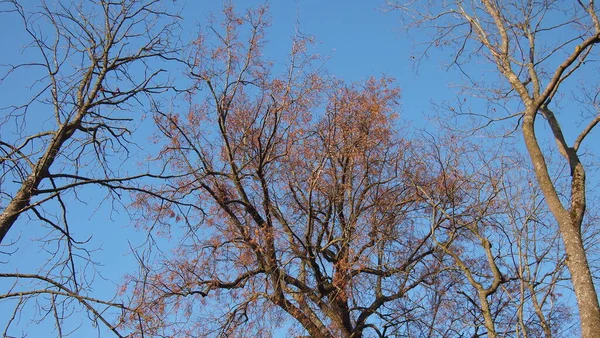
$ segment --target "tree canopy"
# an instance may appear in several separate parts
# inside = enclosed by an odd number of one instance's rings
[[[373,72],[375,61],[364,59],[365,76],[356,78],[335,67],[335,56],[321,53],[318,31],[306,34],[304,21],[280,23],[269,6],[226,2],[210,15],[199,15],[184,5],[153,0],[87,0],[32,4],[15,0],[0,2],[0,15],[20,24],[10,42],[21,49],[18,57],[8,52],[0,63],[0,85],[5,91],[0,108],[0,303],[4,337],[38,335],[37,326],[51,336],[190,337],[562,337],[577,335],[590,338],[600,331],[598,296],[598,231],[595,129],[600,120],[597,51],[600,40],[600,22],[595,1],[568,3],[557,1],[386,1],[372,5],[375,17],[399,19],[385,28],[413,44],[406,57],[386,64],[384,74]],[[369,22],[360,27],[372,34],[368,39],[353,35],[352,45],[360,49],[378,39],[375,27],[388,22]],[[435,68],[428,88],[412,87],[409,78]],[[393,55],[398,49],[386,45],[362,56]],[[279,39],[286,24],[285,48],[270,41]],[[331,17],[350,17],[344,12]]]

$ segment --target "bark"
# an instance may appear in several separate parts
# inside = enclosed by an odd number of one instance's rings
[[[567,150],[572,173],[571,204],[570,210],[566,210],[560,200],[548,171],[547,165],[536,138],[534,126],[536,111],[530,108],[524,118],[522,129],[525,141],[534,169],[535,174],[548,205],[558,224],[563,240],[567,257],[566,263],[570,273],[577,301],[581,324],[582,337],[587,338],[597,337],[598,332],[600,332],[600,308],[595,288],[586,255],[581,233],[581,228],[586,204],[585,197],[585,174],[583,166],[572,148]]]
[[[327,329],[323,325],[322,323],[315,323],[299,309],[291,303],[285,299],[285,298],[281,293],[273,297],[273,302],[296,319],[307,331],[310,335],[310,337],[325,338],[332,338]]]
[[[587,338],[597,337],[600,330],[600,310],[597,295],[583,245],[579,226],[574,224],[568,220],[564,220],[559,223],[561,230],[567,256],[566,264],[570,272],[578,305],[581,322],[582,337]]]
[[[497,338],[494,321],[489,304],[487,297],[482,290],[478,290],[479,299],[481,306],[481,311],[483,315],[484,319],[485,326],[487,330],[487,336],[491,338]]]
[[[54,162],[56,157],[65,141],[69,139],[73,134],[76,128],[80,126],[83,113],[79,113],[75,120],[70,123],[63,124],[52,139],[44,155],[39,161],[31,173],[25,181],[15,196],[0,215],[0,244],[10,229],[19,217],[30,205],[31,198],[35,195],[41,181],[48,176],[50,167]]]

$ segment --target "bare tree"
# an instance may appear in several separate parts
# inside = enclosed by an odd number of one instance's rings
[[[594,48],[600,41],[600,22],[595,1],[566,3],[561,1],[484,1],[388,1],[407,21],[408,25],[422,27],[431,39],[426,49],[447,46],[453,48],[452,63],[469,75],[469,62],[485,60],[494,66],[502,81],[494,84],[495,79],[478,79],[474,76],[469,77],[474,91],[485,95],[487,99],[510,111],[507,115],[498,116],[495,108],[476,115],[487,119],[482,125],[495,121],[514,118],[520,127],[538,184],[559,228],[567,257],[566,261],[577,299],[583,337],[595,337],[600,330],[600,307],[583,240],[582,227],[586,213],[586,182],[585,167],[581,157],[583,142],[600,120],[597,112],[589,117],[572,141],[568,141],[564,127],[572,118],[572,112],[564,113],[564,121],[560,122],[557,103],[569,84],[569,80],[584,72],[597,72],[589,62],[598,56]],[[551,154],[543,150],[551,144],[544,135],[539,116],[550,129],[555,148],[570,170],[569,188],[562,189],[548,166]]]
[[[138,336],[200,335],[230,337],[268,336],[278,326],[291,320],[292,334],[316,337],[337,337],[390,336],[415,320],[412,315],[420,301],[409,296],[418,292],[441,267],[426,262],[434,261],[429,229],[420,226],[422,219],[417,196],[406,174],[412,147],[393,130],[399,92],[390,79],[371,79],[359,84],[348,85],[336,80],[326,81],[311,67],[315,60],[307,51],[307,38],[294,38],[290,61],[280,76],[272,75],[271,64],[263,59],[262,50],[266,24],[264,7],[239,15],[229,7],[224,10],[224,21],[207,28],[213,34],[199,37],[192,61],[191,75],[197,82],[198,92],[191,97],[189,111],[157,111],[156,120],[165,144],[159,157],[180,177],[157,189],[157,194],[203,206],[204,214],[184,214],[163,200],[141,195],[137,202],[151,222],[158,221],[173,240],[180,238],[173,255],[165,255],[160,262],[146,265],[141,276],[133,276],[136,312],[129,317],[129,325]],[[183,235],[177,229],[176,225],[186,225]]]
[[[49,305],[41,308],[56,320],[57,332],[62,337],[61,324],[72,308],[64,302],[79,302],[94,320],[100,320],[119,335],[114,326],[102,317],[103,311],[94,308],[98,305],[124,307],[113,302],[96,300],[84,293],[88,279],[83,276],[79,264],[90,265],[90,252],[85,240],[74,237],[69,216],[70,199],[78,199],[78,192],[85,187],[94,186],[106,189],[108,198],[119,200],[123,191],[140,189],[135,182],[140,178],[153,176],[145,168],[135,174],[128,173],[136,166],[128,160],[136,149],[130,137],[144,112],[150,106],[154,95],[167,91],[171,86],[161,62],[178,57],[173,34],[178,18],[169,12],[159,0],[86,1],[66,1],[41,2],[28,8],[17,1],[2,1],[2,15],[20,18],[28,40],[17,63],[3,64],[0,85],[4,87],[17,86],[21,78],[34,78],[28,87],[32,95],[22,103],[5,97],[0,120],[0,238],[5,256],[19,246],[18,238],[6,236],[25,219],[49,229],[40,245],[50,253],[47,264],[30,273],[1,273],[0,277],[9,290],[3,290],[2,299],[17,299],[15,314],[29,299],[46,300]],[[13,321],[7,318],[6,335]]]
[[[432,185],[423,184],[417,175],[413,181],[430,207],[432,240],[442,253],[439,257],[446,269],[435,277],[435,302],[431,307],[435,316],[425,325],[431,335],[450,336],[449,330],[475,336],[499,337],[562,336],[569,331],[571,321],[566,298],[558,295],[566,290],[564,283],[565,277],[564,254],[557,235],[549,225],[551,221],[537,187],[527,183],[530,179],[518,156],[507,157],[504,150],[509,149],[510,143],[480,145],[453,133],[444,137],[434,137],[427,133],[421,136],[423,150],[420,165],[425,166],[421,172],[432,176],[425,182],[438,182]],[[455,317],[457,310],[462,315]]]

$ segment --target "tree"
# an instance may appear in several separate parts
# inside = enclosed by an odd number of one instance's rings
[[[582,227],[586,213],[586,179],[585,166],[582,160],[582,144],[600,120],[597,112],[584,121],[584,125],[570,143],[565,135],[565,128],[571,116],[559,123],[559,100],[571,84],[569,80],[594,66],[589,62],[597,55],[594,48],[600,41],[600,23],[595,1],[567,4],[557,1],[446,1],[442,3],[423,1],[389,1],[390,5],[399,10],[409,25],[424,27],[431,37],[428,49],[447,45],[453,48],[452,63],[468,74],[469,62],[486,61],[493,65],[503,82],[494,85],[494,79],[479,79],[475,76],[469,77],[475,92],[482,94],[492,103],[500,101],[501,106],[514,107],[514,111],[500,117],[492,108],[478,116],[484,117],[483,126],[498,120],[516,119],[515,124],[520,127],[538,184],[557,223],[567,256],[566,260],[577,300],[583,337],[595,337],[600,330],[600,307],[583,240]],[[569,188],[563,189],[548,164],[552,154],[543,150],[554,142],[554,147],[570,170]],[[551,137],[545,138],[540,116],[551,130]]]
[[[428,320],[419,327],[420,332],[430,332],[426,335],[452,336],[458,333],[468,336],[489,336],[542,337],[563,336],[570,332],[571,314],[566,300],[558,294],[567,290],[563,282],[565,278],[564,254],[556,233],[550,225],[552,221],[536,186],[522,183],[533,179],[522,165],[523,161],[517,155],[508,156],[503,153],[511,147],[510,142],[473,143],[470,137],[452,132],[441,137],[426,133],[420,136],[423,141],[419,143],[422,156],[420,162],[422,169],[417,171],[431,176],[425,182],[417,176],[413,181],[423,198],[430,205],[432,240],[441,252],[437,256],[445,270],[435,276],[431,304],[424,305],[432,310]]]
[[[162,2],[133,0],[91,2],[43,4],[31,13],[14,1],[2,2],[4,13],[20,18],[31,41],[18,64],[4,66],[0,85],[9,89],[22,78],[35,77],[30,83],[34,94],[21,104],[13,97],[0,124],[1,252],[13,264],[24,241],[14,234],[24,223],[44,229],[37,245],[47,253],[37,271],[1,271],[0,300],[15,306],[3,335],[14,335],[14,324],[32,307],[55,324],[57,336],[70,335],[75,312],[86,313],[94,325],[101,323],[118,336],[210,336],[263,337],[287,328],[289,336],[339,337],[460,336],[558,336],[570,333],[572,320],[565,274],[581,268],[567,226],[577,225],[581,252],[598,237],[581,229],[594,220],[586,197],[580,145],[595,125],[596,114],[571,149],[562,140],[554,105],[568,81],[589,59],[595,39],[575,50],[582,63],[568,63],[559,73],[548,72],[568,43],[547,51],[534,46],[530,63],[516,61],[518,46],[524,51],[546,31],[541,17],[555,11],[553,3],[531,3],[522,7],[485,2],[459,6],[438,17],[462,20],[438,26],[429,48],[459,42],[458,54],[453,62],[469,75],[469,58],[489,60],[509,80],[498,87],[470,76],[475,92],[490,100],[485,122],[517,118],[534,133],[528,149],[541,151],[542,174],[524,169],[510,140],[486,141],[450,130],[409,133],[398,115],[400,94],[396,81],[383,75],[349,83],[327,74],[320,58],[310,53],[313,41],[296,30],[287,62],[266,58],[267,9],[262,7],[240,14],[230,5],[224,6],[222,21],[211,20],[180,55],[173,41],[178,20]],[[93,251],[74,219],[74,210],[101,189],[114,212],[125,204],[127,215],[140,226],[147,242],[132,249],[140,264],[138,274],[132,271],[115,298],[98,296]],[[134,132],[141,120],[134,115],[137,110],[150,111],[156,132],[149,146],[154,156],[140,168],[133,165],[141,139]],[[168,60],[183,65],[192,87],[182,91],[184,79],[169,99],[162,94],[175,87],[166,72]],[[567,157],[555,158],[532,120],[540,113]],[[573,201],[566,226],[548,190],[564,204]],[[516,101],[524,111],[503,116],[493,115],[495,108],[511,109]],[[577,98],[592,107],[597,101],[589,89]],[[502,23],[511,23],[506,32],[524,31],[525,38],[502,34]],[[596,13],[589,9],[570,23],[576,24]],[[461,114],[467,103],[452,107],[453,118]],[[55,112],[42,119],[35,112],[50,108]],[[564,231],[557,233],[551,224],[556,218]],[[435,22],[427,16],[416,18],[415,23]],[[577,297],[585,288],[574,278]],[[547,94],[541,83],[555,86]],[[521,78],[520,67],[531,74]],[[430,8],[443,11],[443,3]]]
[[[129,327],[139,335],[163,335],[268,336],[281,319],[293,318],[292,332],[317,337],[363,337],[369,333],[381,337],[392,334],[414,320],[412,313],[419,305],[416,295],[439,269],[434,261],[429,229],[420,227],[420,201],[406,173],[413,154],[411,145],[393,130],[399,93],[389,78],[369,79],[362,83],[349,85],[337,80],[326,80],[310,68],[316,60],[307,53],[307,39],[300,36],[294,38],[290,62],[281,76],[272,75],[271,64],[263,59],[262,50],[266,24],[264,8],[249,11],[240,16],[230,6],[224,10],[224,22],[209,27],[217,42],[206,36],[199,37],[191,63],[191,76],[197,83],[196,95],[190,96],[189,112],[157,111],[155,119],[165,144],[157,160],[170,165],[175,180],[156,190],[155,194],[201,206],[204,214],[183,213],[168,203],[141,194],[136,202],[150,224],[161,223],[170,237],[181,239],[171,255],[165,255],[159,263],[147,263],[141,276],[133,276],[135,313],[129,317]],[[174,228],[177,223],[187,225],[184,233]]]
[[[2,1],[2,13],[19,17],[28,40],[20,63],[4,65],[0,84],[5,88],[18,85],[21,78],[33,78],[30,88],[32,95],[22,103],[17,96],[12,102],[4,102],[0,124],[0,240],[5,254],[18,256],[8,252],[20,242],[7,243],[8,233],[26,219],[49,230],[39,245],[50,254],[47,263],[36,272],[26,273],[17,272],[0,274],[5,286],[13,285],[1,294],[0,299],[16,299],[15,315],[30,299],[49,302],[41,308],[55,318],[58,333],[62,336],[61,324],[69,314],[72,302],[79,302],[95,321],[99,320],[119,334],[96,306],[124,306],[108,301],[101,301],[85,294],[86,284],[91,278],[82,272],[92,262],[86,241],[73,236],[69,214],[71,199],[78,199],[78,193],[86,186],[93,185],[107,189],[107,198],[118,202],[124,191],[137,190],[136,179],[155,176],[144,170],[135,174],[129,174],[133,130],[139,122],[140,111],[149,106],[155,95],[172,88],[160,63],[177,57],[177,50],[172,40],[177,18],[163,7],[158,0],[143,1],[139,0],[95,1],[41,3],[29,10],[17,1]],[[11,318],[3,335],[10,329]]]

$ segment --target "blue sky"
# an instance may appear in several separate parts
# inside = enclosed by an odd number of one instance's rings
[[[451,84],[461,81],[457,69],[447,69],[443,64],[443,52],[434,51],[417,66],[414,60],[415,55],[414,36],[410,37],[403,32],[397,13],[384,11],[385,1],[362,1],[282,0],[270,2],[271,27],[267,34],[268,45],[265,54],[275,63],[284,61],[291,44],[291,37],[297,28],[303,33],[314,37],[317,42],[316,51],[326,59],[325,67],[331,75],[350,81],[359,81],[371,76],[386,75],[395,78],[402,91],[401,112],[402,120],[420,128],[429,124],[426,117],[434,111],[433,102],[440,104],[455,97],[456,91]],[[73,201],[76,208],[70,209],[70,216],[80,239],[92,236],[89,246],[99,250],[92,253],[92,258],[101,263],[97,269],[106,280],[96,277],[94,296],[101,297],[113,294],[124,273],[136,269],[135,258],[130,253],[129,243],[137,244],[144,240],[143,234],[134,230],[125,212],[119,207],[120,212],[111,211],[110,205],[103,204],[98,207],[105,194],[94,189],[81,189],[80,196],[85,203]],[[30,240],[44,234],[37,223],[21,218],[9,234],[7,241],[19,239],[19,250],[10,257],[0,256],[0,271],[10,271],[33,272],[47,256]],[[3,48],[0,64],[11,63],[33,57],[21,48],[27,43],[26,37],[20,33],[21,23],[12,15],[2,14],[0,42]],[[182,9],[182,41],[191,39],[211,13],[217,13],[221,7],[221,1],[190,1],[177,1],[176,6]],[[31,74],[23,73],[12,87],[1,86],[0,101],[2,106],[13,100],[26,97],[30,92],[27,87],[32,79]],[[21,320],[10,333],[20,338],[20,329],[29,333],[28,337],[46,337],[53,330],[51,321],[45,321],[38,326],[29,324],[31,313],[23,311]],[[74,337],[93,337],[97,332],[90,324],[84,314],[74,314],[72,318],[73,327],[82,324]],[[239,7],[262,3],[257,1],[233,1]],[[473,69],[480,67],[480,76],[490,69],[474,64]],[[0,302],[0,314],[11,308]],[[38,1],[24,1],[25,6],[30,6]],[[101,327],[102,336],[111,336]],[[0,285],[3,290],[9,285]],[[175,73],[174,77],[185,77]],[[4,323],[4,318],[0,318],[0,324]]]

